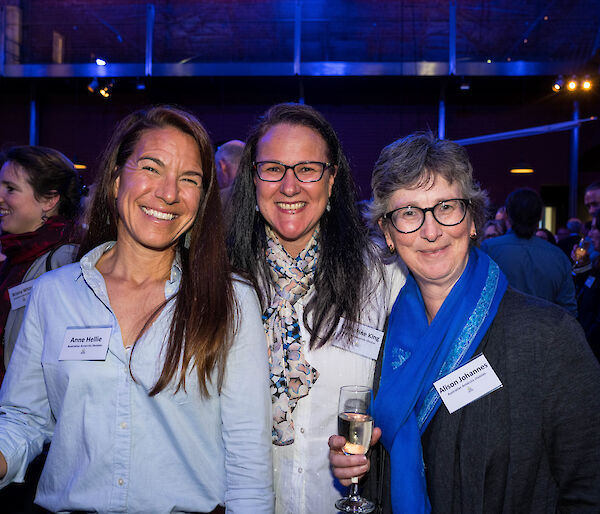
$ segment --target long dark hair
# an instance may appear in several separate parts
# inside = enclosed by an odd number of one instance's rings
[[[264,309],[271,299],[269,268],[265,258],[266,241],[265,220],[256,209],[256,191],[254,183],[254,170],[252,164],[255,160],[259,141],[269,129],[278,124],[301,125],[316,131],[326,143],[328,161],[338,166],[330,200],[330,210],[325,212],[320,220],[320,251],[314,283],[315,291],[304,312],[304,322],[311,334],[310,348],[324,346],[331,338],[341,317],[345,318],[345,327],[358,320],[366,288],[367,262],[372,255],[371,247],[356,205],[356,191],[347,160],[342,150],[338,137],[329,122],[315,109],[306,105],[287,103],[273,106],[261,117],[248,136],[241,160],[231,199],[229,203],[227,242],[231,265],[254,276],[261,286],[261,302]],[[312,327],[307,326],[308,316],[312,312]]]
[[[207,396],[212,371],[216,367],[218,371],[217,385],[220,390],[223,381],[226,357],[230,346],[235,306],[231,276],[225,245],[219,193],[216,183],[214,158],[211,141],[205,129],[192,114],[172,106],[156,106],[148,109],[136,111],[120,122],[101,158],[98,174],[98,183],[90,210],[89,229],[80,249],[79,258],[93,248],[107,241],[116,240],[118,215],[113,187],[125,164],[142,135],[149,130],[173,127],[194,138],[201,156],[203,197],[194,223],[189,230],[189,250],[185,247],[183,235],[177,244],[183,264],[179,290],[174,299],[175,305],[165,355],[165,362],[160,376],[149,395],[154,395],[163,390],[173,379],[177,379],[177,389],[185,388],[185,379],[188,369],[195,366],[202,394]],[[171,300],[167,300],[150,317],[140,335],[155,318],[162,308]]]

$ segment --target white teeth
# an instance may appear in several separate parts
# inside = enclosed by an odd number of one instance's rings
[[[0,209],[0,216],[4,216],[9,214],[11,212],[7,209]]]
[[[161,212],[156,210],[144,207],[142,207],[142,211],[146,214],[162,220],[171,220],[175,218],[176,217],[174,214]]]
[[[280,202],[276,204],[282,209],[287,210],[296,210],[301,208],[305,206],[307,204],[304,202],[298,202],[290,204],[291,203],[284,203]]]

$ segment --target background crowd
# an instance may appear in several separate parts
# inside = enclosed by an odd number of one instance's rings
[[[517,188],[494,214],[463,147],[428,133],[415,133],[385,146],[373,170],[371,201],[359,206],[350,167],[333,127],[318,111],[304,104],[277,104],[263,114],[245,137],[213,147],[206,130],[191,112],[161,105],[127,115],[116,127],[100,160],[92,195],[83,187],[71,161],[56,150],[33,146],[8,149],[0,171],[1,319],[4,357],[0,380],[0,496],[13,512],[30,511],[41,508],[57,512],[139,512],[330,513],[352,478],[361,476],[365,492],[383,512],[598,512],[600,505],[600,402],[595,392],[600,375],[600,183],[590,184],[583,198],[592,222],[572,219],[555,235],[539,226],[544,204],[536,190]],[[369,456],[344,454],[345,438],[336,435],[339,387],[350,384],[373,386],[375,428]],[[502,385],[451,413],[433,383],[482,355]],[[72,345],[79,338],[104,341],[93,348]],[[379,343],[373,349],[358,341],[366,331]]]

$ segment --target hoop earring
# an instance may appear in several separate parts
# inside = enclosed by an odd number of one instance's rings
[[[472,240],[476,240],[477,238],[477,233],[475,232],[470,234],[470,239]]]
[[[45,224],[48,220],[48,215],[47,217],[46,211],[43,211],[41,217],[42,222]]]

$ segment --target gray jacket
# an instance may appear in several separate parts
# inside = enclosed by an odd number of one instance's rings
[[[578,322],[559,307],[509,288],[501,302],[498,312],[476,353],[482,351],[502,382],[503,387],[451,414],[441,405],[422,437],[428,489],[433,513],[466,514],[583,512],[600,513],[600,396],[597,392],[600,382],[600,368],[588,345]],[[369,476],[366,481],[366,497],[379,500],[381,512],[390,513],[389,495],[390,479],[388,453],[378,444],[374,449]]]

